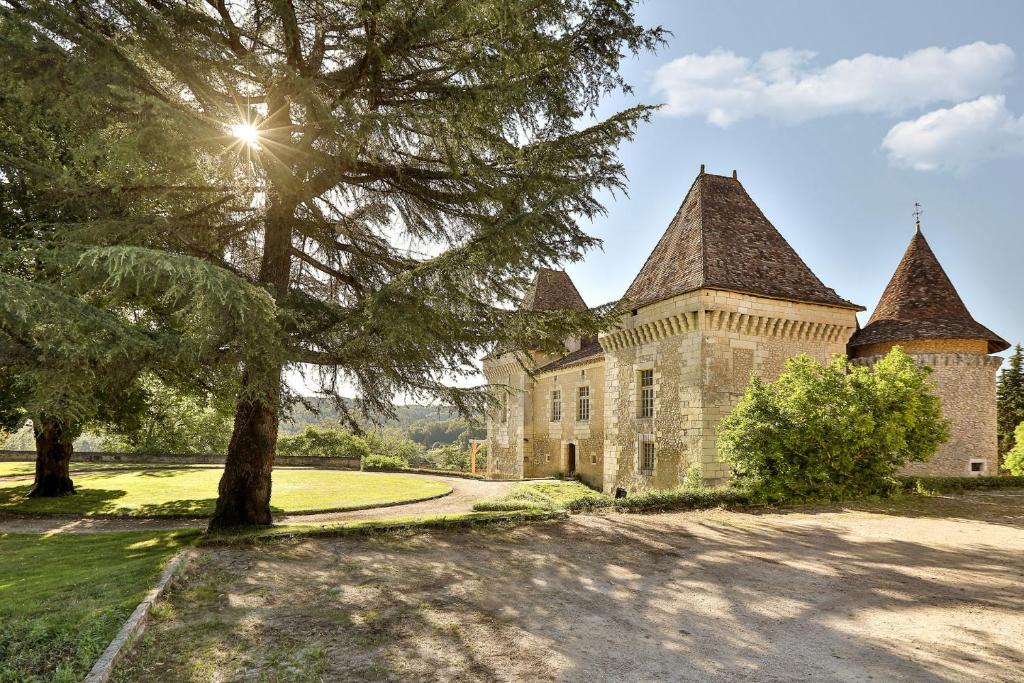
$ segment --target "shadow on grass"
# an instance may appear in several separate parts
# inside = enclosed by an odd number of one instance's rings
[[[65,515],[131,517],[205,517],[211,515],[215,509],[216,497],[168,501],[156,503],[126,504],[122,502],[127,495],[127,491],[115,489],[80,488],[76,494],[57,498],[27,498],[32,485],[0,488],[0,512],[36,515]],[[271,510],[275,513],[284,512],[279,508],[272,506]]]

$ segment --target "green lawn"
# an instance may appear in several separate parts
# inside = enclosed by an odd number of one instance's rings
[[[77,491],[76,495],[53,499],[29,499],[25,497],[31,487],[29,481],[0,480],[0,510],[25,513],[62,513],[84,515],[165,516],[184,515],[204,516],[213,513],[222,468],[166,468],[150,470],[94,472],[73,477]],[[276,512],[307,512],[321,510],[342,510],[419,500],[447,493],[452,489],[446,484],[416,475],[309,469],[277,469],[273,475],[272,509]]]
[[[127,533],[34,535],[0,534],[0,682],[7,683],[26,681],[80,681],[140,600],[154,585],[166,560],[196,536],[196,531]]]

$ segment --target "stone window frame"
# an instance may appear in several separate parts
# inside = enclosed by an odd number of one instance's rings
[[[657,378],[653,363],[637,366],[636,369],[636,389],[635,393],[636,409],[635,413],[638,420],[653,420],[656,413],[656,392]],[[650,393],[649,402],[650,409],[649,414],[645,414],[646,401],[645,394],[645,389],[649,389]],[[645,373],[650,373],[650,387],[645,387],[643,383]]]
[[[988,463],[985,459],[975,458],[971,458],[968,462],[968,476],[985,476],[987,473],[987,467]],[[978,470],[974,470],[973,467],[976,464],[980,464],[981,468]]]
[[[589,422],[591,417],[591,387],[589,383],[577,385],[576,390],[576,422]],[[584,404],[586,407],[585,416],[583,410]],[[585,390],[586,395],[582,394]]]
[[[655,434],[642,432],[637,434],[637,472],[643,476],[652,476],[656,470],[657,464],[657,452]],[[650,452],[650,467],[646,469],[645,464],[648,445]]]
[[[551,409],[550,412],[550,422],[561,422],[562,416],[562,409],[561,388],[551,389],[550,396]]]
[[[641,368],[637,370],[637,417],[643,420],[654,420],[654,368]],[[650,377],[650,384],[645,386],[644,382],[645,376]]]

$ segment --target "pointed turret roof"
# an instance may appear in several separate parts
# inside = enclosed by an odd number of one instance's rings
[[[792,301],[814,303],[859,310],[864,308],[844,299],[821,282],[755,204],[737,178],[703,173],[703,167],[674,218],[624,296],[639,307],[680,294],[704,288],[726,290]]]
[[[990,354],[1004,350],[1010,345],[989,329],[974,320],[920,230],[918,229],[866,326],[855,334],[850,341],[851,348],[878,343],[933,339],[978,339],[987,341]]]
[[[521,306],[522,310],[542,311],[553,310],[571,310],[582,311],[587,310],[587,306],[568,274],[564,271],[540,267],[531,286],[525,296]]]

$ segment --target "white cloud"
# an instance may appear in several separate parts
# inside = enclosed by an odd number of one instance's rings
[[[715,51],[706,55],[690,54],[659,67],[654,80],[654,91],[665,94],[667,103],[663,113],[676,116],[704,115],[708,122],[724,128],[744,119],[766,117],[789,123],[796,123],[833,114],[852,112],[898,114],[912,108],[943,102],[958,102],[996,91],[1013,68],[1015,59],[1014,51],[1007,45],[978,42],[951,49],[932,47],[909,53],[899,58],[866,54],[814,68],[812,62],[817,53],[787,48],[764,53],[755,61],[728,51]]]
[[[1004,95],[987,95],[949,108],[935,110],[915,119],[898,123],[888,132],[881,145],[888,154],[891,163],[923,171],[943,170],[966,171],[982,161],[1002,157],[1024,155],[1024,116],[1017,117],[1007,109]]]

